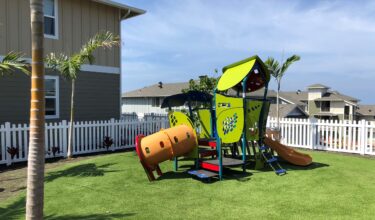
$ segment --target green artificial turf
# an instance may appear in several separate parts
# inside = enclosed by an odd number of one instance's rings
[[[249,170],[252,174],[244,177],[239,171],[226,176],[226,180],[209,183],[203,183],[182,172],[172,173],[172,161],[165,162],[160,166],[165,174],[157,181],[149,182],[134,152],[128,152],[100,156],[70,164],[60,167],[47,174],[45,189],[45,213],[46,219],[150,219],[307,219],[375,219],[375,159],[323,152],[309,152],[316,163],[306,168],[287,166],[288,174],[284,176],[277,176],[270,170],[259,171]],[[25,192],[21,195],[0,202],[0,219],[24,219]],[[185,166],[190,162],[184,162]]]

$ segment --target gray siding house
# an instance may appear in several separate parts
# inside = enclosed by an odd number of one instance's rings
[[[145,11],[110,0],[44,0],[45,26],[45,54],[53,52],[71,54],[79,50],[88,39],[100,31],[109,31],[120,36],[120,21],[145,13]],[[96,59],[95,65],[84,65],[76,82],[76,92],[75,117],[77,121],[90,120],[102,120],[120,117],[121,81],[120,48],[115,48],[111,50],[98,50],[94,55]],[[26,60],[31,58],[31,37],[29,0],[0,0],[0,58],[10,51],[24,52]],[[15,75],[0,78],[0,124],[5,122],[18,123],[27,123],[29,119],[30,93],[30,77],[16,71]],[[45,85],[46,89],[46,121],[61,121],[69,118],[70,100],[70,83],[51,70],[46,69]]]

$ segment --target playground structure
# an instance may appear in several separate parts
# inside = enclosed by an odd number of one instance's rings
[[[286,170],[281,167],[278,161],[278,157],[274,157],[274,151],[278,152],[278,156],[296,165],[301,165],[305,166],[311,164],[312,160],[310,156],[296,151],[266,136],[266,122],[270,103],[267,99],[268,86],[270,75],[267,69],[259,57],[255,56],[224,67],[223,74],[219,80],[216,88],[213,92],[213,96],[204,92],[193,91],[168,97],[163,102],[162,107],[169,107],[169,112],[168,116],[171,128],[183,132],[191,132],[188,139],[186,134],[181,143],[185,143],[178,146],[186,149],[177,153],[170,153],[164,145],[163,150],[157,150],[158,146],[152,147],[159,153],[148,153],[145,149],[163,138],[167,141],[166,137],[153,136],[145,137],[141,136],[137,137],[137,152],[150,180],[155,179],[148,174],[154,170],[161,176],[161,171],[157,164],[163,161],[174,158],[174,168],[178,170],[178,158],[182,156],[195,160],[195,168],[187,172],[203,179],[217,176],[222,180],[224,168],[239,167],[245,172],[248,165],[252,163],[257,170],[267,164],[279,175],[286,174]],[[264,87],[263,99],[249,99],[248,94]],[[188,114],[176,111],[172,111],[172,107],[181,106],[187,103],[188,107]],[[196,136],[195,142],[186,140]],[[167,135],[173,147],[172,136]],[[227,93],[236,94],[230,97]],[[160,132],[168,132],[168,129]],[[193,104],[197,105],[194,109]]]

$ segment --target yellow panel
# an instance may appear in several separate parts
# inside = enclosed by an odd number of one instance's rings
[[[223,143],[234,143],[240,140],[243,131],[244,123],[244,118],[243,99],[239,98],[227,97],[216,93],[215,99],[216,105],[216,128],[218,135],[221,139]]]
[[[211,111],[208,109],[200,109],[199,111],[198,109],[198,114],[200,125],[200,133],[199,137],[202,138],[208,138],[212,137],[211,130]]]
[[[217,88],[219,91],[223,91],[229,89],[233,87],[242,81],[247,75],[254,65],[256,60],[256,58],[253,59],[233,67],[226,69],[222,76],[219,80]]]

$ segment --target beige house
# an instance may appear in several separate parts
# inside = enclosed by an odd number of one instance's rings
[[[128,19],[145,13],[145,11],[110,0],[44,0],[44,9],[45,55],[52,52],[70,54],[79,50],[88,39],[97,33],[103,31],[109,31],[117,35],[121,34],[120,25],[122,20]],[[109,50],[99,49],[94,55],[96,59],[95,65],[83,65],[76,84],[76,120],[101,120],[120,117],[121,81],[120,48]],[[0,0],[0,58],[11,51],[23,52],[26,59],[31,59],[30,5],[28,0]],[[0,79],[0,124],[4,122],[24,123],[29,120],[30,78],[18,72],[12,76]],[[70,98],[69,94],[70,88],[70,83],[61,78],[57,73],[47,69],[45,82],[46,92],[46,115],[47,121],[56,120],[61,120],[69,118]]]
[[[307,110],[310,116],[313,116],[318,118],[327,119],[353,120],[355,120],[355,113],[359,100],[355,98],[348,96],[342,94],[336,91],[331,91],[329,87],[319,84],[313,84],[308,87],[307,96],[308,106]]]

